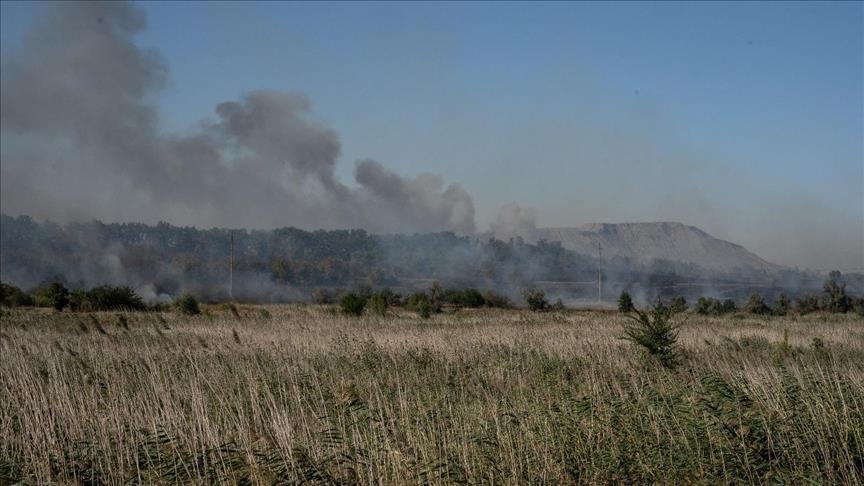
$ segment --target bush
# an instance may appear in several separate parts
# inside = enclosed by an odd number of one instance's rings
[[[845,291],[846,285],[841,278],[841,273],[838,271],[832,271],[829,275],[829,279],[824,283],[823,288],[825,295],[825,310],[834,313],[845,313],[849,311],[851,307],[851,302]]]
[[[119,310],[142,310],[146,308],[141,298],[130,287],[124,286],[120,286],[103,285],[90,289],[86,294],[86,304],[89,309],[96,311]]]
[[[174,299],[174,306],[181,314],[188,315],[196,315],[200,314],[200,310],[198,302],[195,297],[189,294],[183,294]]]
[[[785,294],[781,293],[778,297],[774,304],[773,314],[779,316],[783,316],[788,315],[791,309],[790,302],[788,298]]]
[[[694,309],[698,314],[705,315],[713,315],[718,316],[734,312],[738,309],[735,304],[731,299],[727,299],[721,302],[720,300],[712,298],[700,297]]]
[[[463,307],[471,307],[473,308],[485,306],[486,302],[482,294],[475,289],[471,288],[461,289],[462,290],[452,289],[448,289],[441,292],[441,302]]]
[[[731,313],[737,311],[737,307],[735,303],[732,299],[726,299],[719,303],[717,310],[717,314],[719,315]]]
[[[566,310],[566,306],[563,303],[562,299],[558,298],[549,308],[550,310],[555,311],[561,311]]]
[[[853,307],[857,315],[864,317],[864,297],[860,297],[862,298],[855,299],[853,303]]]
[[[670,321],[673,314],[671,309],[658,302],[650,311],[646,312],[634,309],[636,316],[628,315],[636,324],[624,325],[625,339],[643,347],[665,367],[671,369],[679,364],[681,354],[677,348],[678,326],[671,323]]]
[[[822,304],[818,296],[814,295],[810,295],[797,299],[796,304],[797,312],[803,315],[822,310]]]
[[[0,283],[0,304],[7,307],[32,306],[35,304],[34,300],[32,296],[24,292],[19,288],[13,285],[2,283]]]
[[[318,288],[313,291],[311,295],[312,301],[317,304],[333,304],[335,301],[335,295],[331,290],[322,288]]]
[[[545,291],[538,289],[527,289],[523,292],[523,296],[530,310],[538,312],[547,310],[549,308],[549,304],[545,297]]]
[[[483,296],[485,303],[487,307],[508,309],[512,307],[512,304],[507,296],[501,295],[492,290],[484,292]]]
[[[409,295],[406,299],[406,305],[409,309],[418,313],[420,317],[425,319],[430,317],[433,312],[435,313],[440,312],[440,307],[436,306],[426,294],[421,292],[417,292]]]
[[[427,300],[423,300],[417,305],[416,309],[419,315],[422,319],[426,319],[430,318],[433,311],[435,307]]]
[[[69,300],[69,306],[70,310],[78,312],[83,311],[90,311],[94,309],[92,309],[87,296],[87,291],[83,289],[75,289],[70,293]]]
[[[771,314],[772,310],[765,302],[763,298],[760,294],[756,293],[752,293],[749,297],[744,309],[747,313],[760,315],[764,315]]]
[[[626,313],[633,311],[635,307],[634,307],[632,299],[630,295],[627,291],[622,291],[618,299],[618,308],[619,312]]]
[[[402,301],[401,295],[395,292],[388,288],[386,288],[377,293],[385,300],[388,306],[397,306],[401,305]]]
[[[367,297],[351,292],[343,295],[340,300],[340,306],[343,313],[347,315],[356,316],[362,315],[367,303]]]
[[[371,312],[377,315],[382,316],[386,315],[389,304],[387,296],[380,293],[376,293],[371,296],[368,302],[368,306]]]
[[[686,299],[682,296],[676,296],[670,304],[669,309],[672,314],[676,314],[684,312],[687,310],[687,306]]]
[[[69,291],[61,282],[53,282],[37,288],[34,292],[36,305],[43,307],[51,307],[58,312],[66,308],[69,303]]]

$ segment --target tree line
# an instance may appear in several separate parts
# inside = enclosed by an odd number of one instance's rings
[[[788,315],[794,312],[801,315],[817,312],[844,313],[851,312],[864,316],[864,296],[857,297],[847,294],[847,285],[840,271],[831,271],[823,286],[823,292],[819,294],[811,293],[798,298],[793,303],[788,296],[781,293],[770,306],[760,293],[751,293],[746,301],[740,309],[732,299],[726,299],[722,300],[709,297],[700,297],[693,308],[694,312],[701,315],[712,315],[717,316],[742,311],[750,314],[763,315]],[[632,297],[627,291],[622,291],[618,300],[618,309],[622,312],[633,312],[635,308]],[[676,296],[668,306],[674,314],[687,310],[686,300],[680,296]]]

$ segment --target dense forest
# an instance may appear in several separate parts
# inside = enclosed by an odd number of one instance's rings
[[[512,296],[527,287],[546,286],[573,294],[595,292],[598,268],[609,287],[609,295],[624,288],[663,289],[685,282],[730,281],[729,275],[719,276],[697,266],[658,260],[646,265],[619,258],[601,260],[565,249],[557,242],[542,241],[530,245],[518,239],[506,241],[460,236],[449,232],[407,235],[375,235],[362,230],[306,231],[294,228],[263,230],[198,229],[159,223],[154,226],[139,223],[105,224],[98,221],[60,225],[50,222],[38,222],[26,216],[12,217],[3,214],[0,218],[0,274],[2,280],[28,289],[49,281],[59,281],[71,288],[108,284],[133,286],[146,300],[168,299],[180,292],[189,292],[211,301],[228,297],[231,251],[233,238],[233,298],[257,301],[283,301],[305,298],[316,288],[347,288],[358,285],[408,289],[427,288],[434,280],[446,285],[494,289]],[[783,279],[805,284],[809,276],[798,271],[782,275],[737,275],[739,281]]]

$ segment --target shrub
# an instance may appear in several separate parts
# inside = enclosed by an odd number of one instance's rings
[[[367,298],[359,294],[352,292],[350,292],[343,295],[340,300],[340,306],[343,313],[347,315],[358,316],[362,315],[367,303]]]
[[[32,296],[24,292],[19,288],[13,285],[2,283],[0,283],[0,304],[7,307],[32,306],[34,305],[34,300]]]
[[[672,314],[676,314],[684,312],[687,310],[687,306],[686,299],[682,296],[676,296],[670,304],[669,309]]]
[[[700,297],[697,302],[694,308],[695,312],[702,315],[708,315],[712,313],[712,305],[715,299],[708,298],[704,297]]]
[[[737,311],[737,307],[735,303],[732,299],[726,299],[719,303],[716,314],[720,315],[725,314],[732,313]]]
[[[562,299],[558,298],[549,308],[550,310],[555,311],[561,311],[566,310],[566,306],[563,303]]]
[[[406,305],[409,309],[417,312],[420,316],[420,317],[425,319],[430,317],[431,313],[436,312],[440,312],[440,307],[436,306],[426,294],[421,292],[417,292],[409,295],[406,299]]]
[[[527,289],[523,292],[523,296],[530,310],[539,312],[547,310],[549,308],[549,304],[545,297],[545,291],[538,289]]]
[[[694,309],[698,314],[705,315],[713,315],[717,316],[734,312],[738,309],[735,304],[730,298],[722,301],[712,298],[700,297],[695,305]]]
[[[497,293],[494,291],[491,290],[484,292],[483,296],[485,304],[487,307],[508,309],[512,307],[512,303],[510,301],[506,296]]]
[[[174,306],[181,314],[188,315],[196,315],[200,314],[200,310],[198,302],[195,297],[189,294],[183,294],[174,299]]]
[[[853,307],[857,315],[864,317],[864,297],[863,297],[856,299],[853,303]]]
[[[448,289],[441,292],[441,300],[442,302],[464,307],[470,307],[474,308],[484,306],[486,303],[482,294],[475,289],[471,288],[461,289],[462,290],[452,289]]]
[[[634,307],[632,299],[630,295],[627,291],[622,291],[618,299],[618,308],[619,312],[627,313],[633,311],[635,307]]]
[[[69,291],[61,282],[53,282],[37,288],[34,292],[36,304],[43,307],[51,307],[57,311],[62,311],[69,303]]]
[[[671,309],[658,302],[650,311],[644,312],[634,308],[635,316],[630,315],[626,316],[634,321],[634,324],[624,326],[625,338],[630,341],[643,347],[665,367],[671,369],[678,365],[680,358],[680,353],[677,348],[678,326],[671,323],[670,321],[673,314]]]
[[[427,300],[423,300],[417,305],[416,309],[420,318],[427,319],[431,317],[431,314],[434,309],[433,305]]]
[[[75,289],[70,293],[69,300],[69,306],[70,310],[78,312],[81,311],[89,311],[93,310],[88,299],[87,295],[87,291],[83,289]]]
[[[380,293],[376,293],[371,296],[368,302],[368,306],[371,312],[377,315],[382,316],[386,315],[389,304],[387,296]]]
[[[333,304],[335,301],[335,295],[331,290],[322,288],[318,288],[313,291],[311,295],[312,301],[317,304]]]
[[[130,287],[122,286],[102,285],[90,289],[86,294],[86,299],[88,307],[92,310],[100,311],[113,310],[142,310],[146,307],[141,298]]]
[[[758,293],[752,293],[749,297],[744,309],[747,313],[760,315],[764,315],[771,314],[772,310],[765,302],[762,296]]]
[[[841,279],[841,273],[838,271],[832,271],[829,275],[829,279],[824,283],[823,288],[825,295],[825,310],[834,313],[845,313],[850,310],[851,304],[850,300],[845,291],[846,284]]]
[[[386,288],[377,293],[386,301],[388,306],[396,306],[401,305],[402,301],[401,295],[395,292],[388,288]]]
[[[788,315],[791,309],[790,302],[788,298],[785,294],[781,293],[778,297],[774,304],[773,314],[779,316],[783,316]]]
[[[796,304],[797,311],[802,315],[822,310],[822,304],[818,296],[814,295],[809,295],[801,298],[797,299]]]

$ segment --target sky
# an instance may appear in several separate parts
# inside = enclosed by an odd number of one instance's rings
[[[471,197],[475,230],[487,230],[502,206],[516,203],[538,216],[538,226],[571,226],[593,222],[679,221],[740,244],[773,262],[802,268],[864,270],[864,6],[861,2],[609,3],[358,3],[137,2],[147,26],[133,32],[134,44],[158,55],[168,72],[158,89],[149,90],[161,134],[197,134],[218,103],[261,89],[305,95],[315,124],[328,127],[338,136],[339,150],[332,176],[349,190],[376,190],[356,178],[358,160],[375,159],[409,188],[419,173],[439,174],[446,185],[423,194],[446,199],[447,184],[457,184]],[[53,5],[30,2],[1,2],[3,59],[27,50],[28,34]],[[433,210],[425,206],[410,215],[442,215],[440,221],[452,221],[458,204],[435,201]],[[194,224],[195,211],[166,214],[171,223]],[[326,221],[339,225],[345,218],[329,211]],[[3,203],[25,211],[25,204],[5,198]],[[298,226],[315,225],[314,221],[299,220]],[[133,218],[120,213],[101,217]]]

